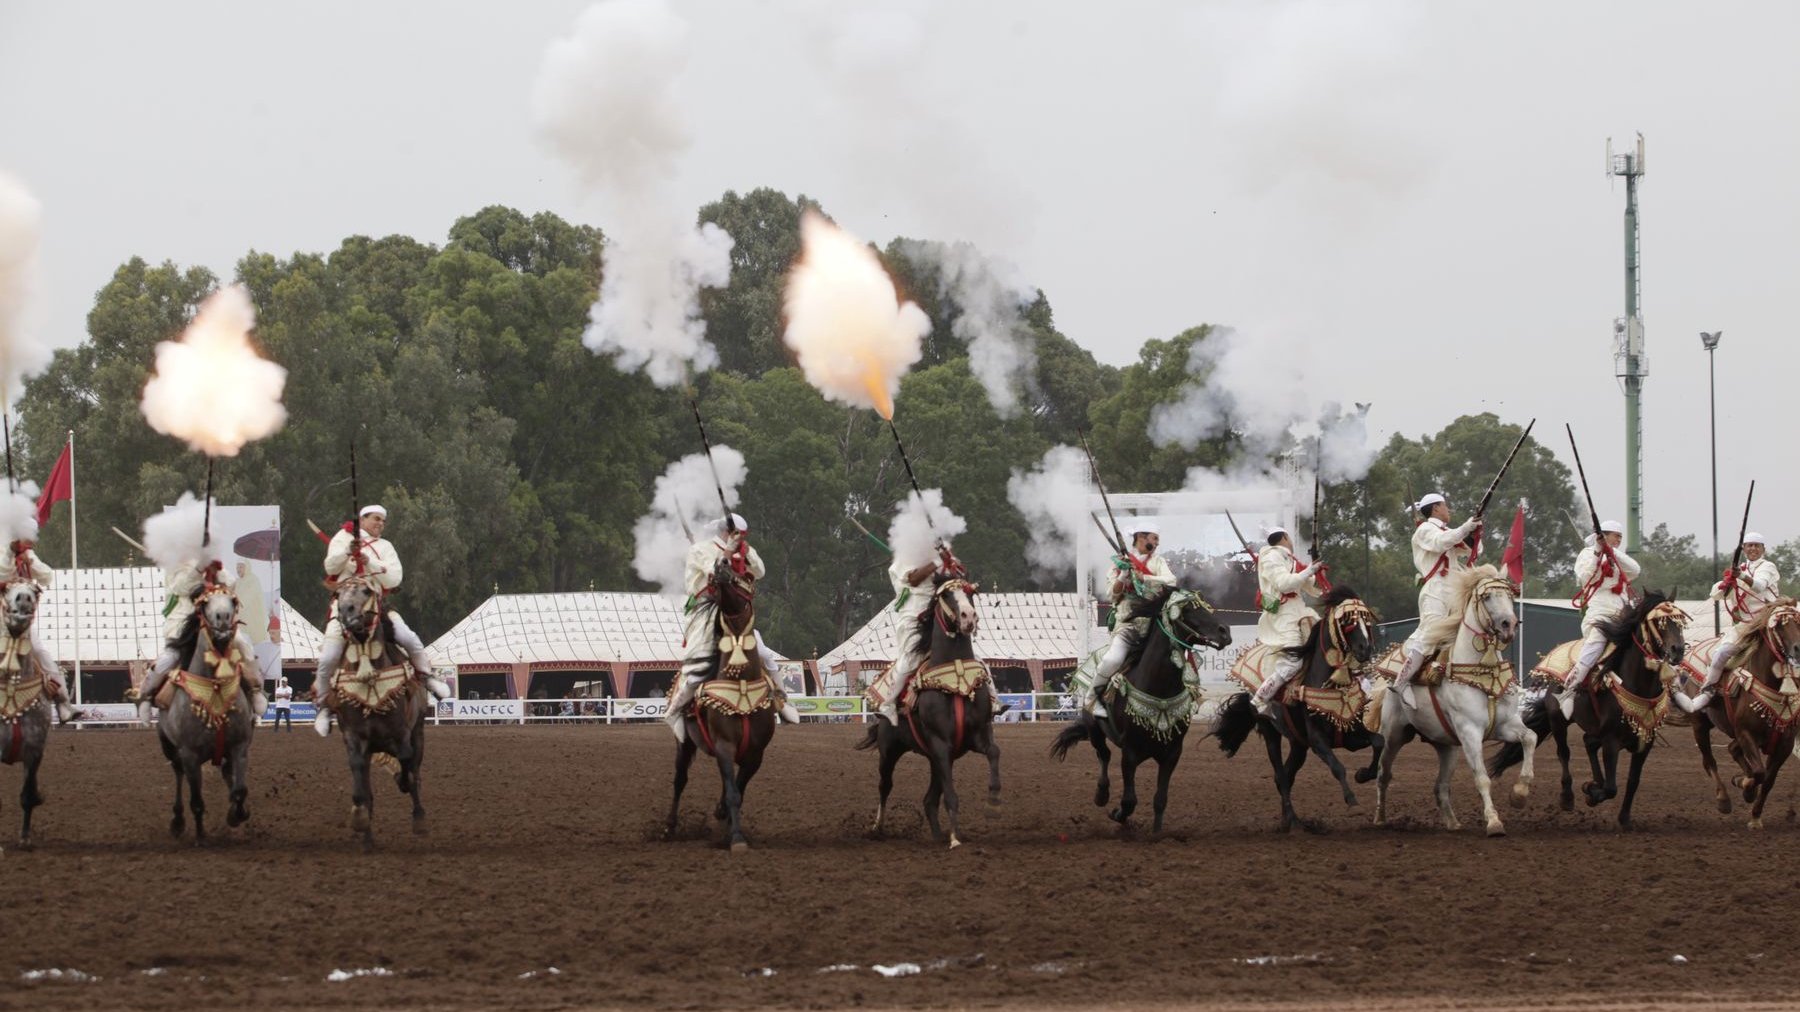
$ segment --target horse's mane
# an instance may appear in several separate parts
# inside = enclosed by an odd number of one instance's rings
[[[1359,599],[1357,592],[1349,585],[1334,585],[1321,599],[1319,607],[1325,612],[1320,620],[1314,623],[1305,641],[1300,645],[1281,649],[1281,653],[1289,657],[1307,660],[1318,650],[1332,609],[1347,601]]]
[[[1759,633],[1766,630],[1772,618],[1778,610],[1785,606],[1790,608],[1797,607],[1796,599],[1787,597],[1779,598],[1768,606],[1762,609],[1759,614],[1748,622],[1746,631],[1753,633]],[[1740,637],[1741,640],[1749,637]]]
[[[173,641],[178,651],[177,670],[185,670],[196,650],[200,633],[201,617],[198,609],[189,613],[180,631]]]
[[[1610,619],[1599,621],[1597,625],[1607,642],[1621,649],[1630,641],[1636,629],[1654,608],[1668,601],[1668,595],[1658,591],[1648,591],[1639,602]]]
[[[1485,581],[1501,578],[1498,569],[1491,565],[1483,565],[1447,576],[1452,602],[1447,616],[1434,620],[1426,627],[1427,643],[1443,643],[1454,642],[1462,620],[1462,615],[1477,587]]]

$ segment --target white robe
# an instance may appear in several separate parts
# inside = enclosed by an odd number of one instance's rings
[[[889,568],[888,573],[897,603],[890,609],[897,645],[894,666],[894,686],[902,686],[918,659],[916,655],[920,640],[919,628],[921,616],[932,607],[934,598],[932,580],[929,576],[916,587],[906,582],[907,573],[913,568],[896,559]]]
[[[403,567],[392,544],[383,538],[370,538],[359,530],[353,536],[350,532],[341,530],[331,539],[324,562],[325,573],[329,577],[343,579],[357,575],[353,550],[358,551],[363,559],[364,574],[372,578],[372,582],[384,592],[400,587],[403,576]]]
[[[1426,631],[1434,619],[1449,616],[1451,609],[1449,578],[1470,568],[1471,549],[1463,542],[1474,529],[1473,519],[1456,528],[1450,528],[1441,520],[1431,518],[1416,526],[1412,541],[1415,568],[1422,582],[1418,597],[1419,625],[1405,643],[1408,653],[1426,652],[1440,645],[1426,642]]]
[[[1306,599],[1322,596],[1315,576],[1304,577],[1300,574],[1304,568],[1288,548],[1281,546],[1269,546],[1258,557],[1258,583],[1264,607],[1258,621],[1258,641],[1272,647],[1283,648],[1299,646],[1304,642],[1317,615]],[[1280,601],[1273,612],[1266,607],[1271,601]]]
[[[1753,562],[1746,561],[1735,588],[1722,589],[1715,585],[1709,599],[1725,602],[1734,621],[1741,624],[1753,620],[1780,597],[1780,574],[1773,562],[1766,556]]]
[[[1112,588],[1112,595],[1117,616],[1114,628],[1115,632],[1132,620],[1147,614],[1145,600],[1138,593],[1133,581],[1134,576],[1146,595],[1155,596],[1176,586],[1177,582],[1164,556],[1153,555],[1143,562],[1149,574],[1139,573],[1135,567],[1116,574]]]
[[[708,591],[716,563],[728,554],[728,548],[717,539],[708,537],[691,546],[685,560],[684,585],[693,603],[685,615],[684,674],[701,675],[716,650],[718,634],[718,603]],[[753,546],[746,552],[746,565],[749,575],[756,580],[761,580],[767,572],[763,562]]]
[[[1581,551],[1575,565],[1575,573],[1578,583],[1588,595],[1581,624],[1584,634],[1590,633],[1598,623],[1613,619],[1630,606],[1630,585],[1641,573],[1641,565],[1620,549],[1613,549],[1611,553],[1618,565],[1607,567],[1611,573],[1602,572],[1601,556],[1596,546],[1590,544]],[[1624,578],[1621,586],[1621,572]]]

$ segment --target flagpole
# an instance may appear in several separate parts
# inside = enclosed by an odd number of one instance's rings
[[[70,468],[71,570],[75,593],[73,605],[75,651],[73,701],[78,708],[82,703],[82,662],[80,605],[77,524],[77,506],[75,476],[75,463],[73,451],[73,430],[69,428],[67,438]]]

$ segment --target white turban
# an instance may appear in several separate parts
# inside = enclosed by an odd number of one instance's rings
[[[1747,532],[1743,539],[1743,544],[1747,545],[1752,544],[1762,545],[1767,546],[1763,536],[1759,533],[1753,532]]]
[[[1415,506],[1415,509],[1422,510],[1433,505],[1446,502],[1444,495],[1434,492],[1426,494]]]
[[[1624,527],[1620,522],[1612,520],[1608,520],[1601,523],[1600,528],[1601,532],[1606,533],[1616,533],[1621,535],[1625,533]]]
[[[360,509],[359,517],[365,517],[371,515],[376,515],[385,518],[387,515],[387,510],[383,506],[376,504],[369,504]]]

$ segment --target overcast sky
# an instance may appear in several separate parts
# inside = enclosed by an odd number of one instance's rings
[[[1747,481],[1760,480],[1755,526],[1775,541],[1800,535],[1787,374],[1800,359],[1785,310],[1799,268],[1800,62],[1800,5],[1673,3],[1073,3],[816,4],[678,1],[692,28],[694,58],[681,87],[694,145],[674,171],[679,192],[694,208],[728,190],[769,186],[818,198],[842,225],[879,244],[896,235],[975,242],[1048,292],[1061,330],[1111,364],[1130,362],[1141,342],[1209,321],[1287,345],[1320,400],[1371,401],[1376,428],[1418,436],[1472,410],[1540,421],[1538,432],[1567,459],[1560,424],[1575,423],[1602,514],[1623,518],[1623,397],[1613,376],[1610,321],[1623,312],[1622,184],[1605,178],[1605,140],[1645,133],[1649,152],[1641,191],[1644,303],[1651,372],[1645,395],[1647,519],[1710,538],[1706,371],[1698,331],[1724,329],[1719,358],[1723,538],[1731,538]],[[348,234],[402,233],[440,243],[454,218],[495,203],[607,225],[529,130],[530,87],[546,45],[569,30],[586,2],[71,3],[0,0],[0,169],[20,177],[45,204],[43,323],[61,344],[79,343],[93,294],[128,256],[229,269],[245,251],[330,251]]]

